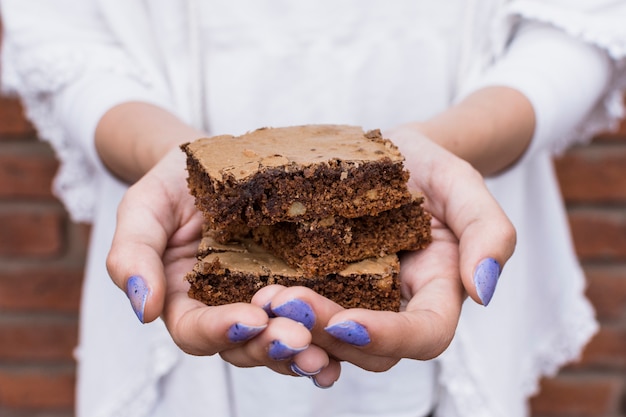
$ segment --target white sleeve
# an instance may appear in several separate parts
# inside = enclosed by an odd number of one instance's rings
[[[556,153],[568,146],[575,136],[574,132],[591,113],[606,92],[612,76],[612,68],[609,59],[603,51],[568,35],[553,27],[538,23],[524,23],[518,30],[506,53],[475,82],[464,94],[486,86],[505,86],[518,90],[528,98],[534,109],[536,120],[535,134],[529,148],[523,158],[531,157],[537,150],[547,149]]]
[[[503,9],[502,18],[508,28],[510,42],[485,71],[464,87],[459,98],[481,87],[492,85],[505,85],[519,90],[529,98],[536,113],[537,123],[535,134],[529,149],[521,160],[531,157],[537,150],[547,150],[554,154],[560,153],[575,143],[584,143],[600,132],[616,128],[625,115],[624,96],[626,87],[626,0],[513,0],[507,2]]]
[[[138,64],[116,39],[99,13],[94,0],[2,0],[0,4],[3,21],[2,78],[4,91],[18,94],[24,105],[27,117],[32,121],[42,139],[49,141],[55,150],[61,164],[54,183],[55,194],[62,200],[75,221],[91,221],[95,200],[97,175],[103,168],[95,149],[94,136],[97,123],[105,112],[117,104],[129,101],[143,101],[167,107],[168,99],[162,88],[156,88],[160,81],[149,75],[145,68]]]

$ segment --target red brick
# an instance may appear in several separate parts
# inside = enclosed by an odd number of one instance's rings
[[[573,237],[577,253],[582,261],[609,261],[613,262],[626,260],[626,210],[614,209],[569,209],[569,218],[572,229]]]
[[[616,321],[622,317],[626,317],[626,264],[617,264],[619,265],[600,266],[596,265],[592,266],[585,265],[585,271],[588,282],[587,295],[595,307],[598,318],[605,321]]]
[[[561,375],[551,379],[544,379],[541,384],[541,390],[539,394],[531,399],[531,407],[533,416],[570,417],[599,417],[613,415],[619,410],[619,399],[624,386],[624,381],[620,378],[609,376],[599,376],[595,377],[585,376],[565,376]]]
[[[24,118],[23,109],[20,103],[17,99],[8,97],[0,97],[0,138],[21,135],[31,136],[35,133],[32,125]]]
[[[78,263],[84,263],[88,248],[91,230],[91,224],[77,223],[70,222],[68,225],[68,229],[66,233],[66,238],[68,241],[68,257]]]
[[[626,328],[603,326],[586,347],[579,365],[582,366],[591,366],[613,370],[626,370]]]
[[[74,417],[75,415],[72,410],[30,410],[26,411],[14,410],[10,410],[1,406],[0,407],[0,416],[5,417]]]
[[[13,144],[2,146],[0,150],[0,198],[52,198],[51,186],[52,180],[56,172],[58,165],[53,153],[47,144],[40,142],[28,142],[17,146]]]
[[[626,142],[626,120],[623,120],[620,124],[617,130],[613,131],[605,132],[598,134],[594,140],[596,143],[611,142]]]
[[[24,207],[23,206],[0,210],[0,256],[21,257],[51,257],[59,254],[63,247],[63,228],[66,216],[64,212],[57,207]]]
[[[0,367],[0,407],[11,409],[39,410],[44,409],[61,410],[69,410],[73,408],[75,388],[75,367],[64,366],[62,367],[43,367],[33,368],[11,367]]]
[[[0,362],[21,362],[36,361],[73,363],[72,353],[77,343],[77,319],[58,318],[54,319],[37,317],[8,319],[0,317]]]
[[[572,149],[562,157],[555,160],[555,165],[564,197],[568,203],[605,203],[626,202],[626,146],[592,146],[588,147]]]
[[[0,264],[0,310],[16,312],[32,311],[37,312],[53,312],[76,313],[79,308],[81,290],[83,275],[83,265],[45,265],[30,264],[26,266],[13,265],[8,266]]]

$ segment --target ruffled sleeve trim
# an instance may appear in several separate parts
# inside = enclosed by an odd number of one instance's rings
[[[524,398],[529,398],[539,392],[539,382],[542,377],[553,377],[566,364],[579,359],[582,351],[593,335],[597,333],[598,326],[594,318],[594,313],[590,303],[584,300],[576,305],[578,311],[570,311],[568,322],[560,327],[552,336],[541,341],[530,363],[530,368],[525,371],[519,385]],[[441,366],[440,383],[447,391],[447,395],[452,400],[449,405],[455,410],[446,410],[451,415],[470,417],[494,417],[508,414],[505,410],[500,409],[498,402],[486,396],[483,391],[475,389],[482,384],[474,376],[483,374],[480,370],[472,368],[470,364],[477,364],[470,351],[464,348],[465,340],[470,336],[459,330],[452,345],[440,357]]]
[[[505,10],[512,28],[520,20],[534,21],[551,25],[582,41],[595,46],[606,52],[612,61],[613,75],[602,99],[592,110],[586,119],[564,137],[555,142],[552,150],[554,154],[560,154],[573,144],[587,143],[595,136],[600,133],[617,129],[621,120],[626,116],[624,97],[626,90],[626,27],[624,20],[626,9],[624,2],[610,1],[577,1],[556,3],[547,1],[523,0],[511,2]]]
[[[114,48],[104,48],[96,52],[72,48],[51,48],[27,54],[22,53],[10,43],[10,37],[3,47],[3,87],[6,91],[18,94],[24,104],[27,118],[33,123],[41,139],[50,143],[55,151],[60,164],[53,183],[53,192],[63,202],[74,222],[92,222],[97,198],[98,172],[104,169],[98,157],[93,140],[97,123],[105,112],[117,104],[128,101],[145,101],[157,104],[165,103],[154,91],[154,81],[133,64],[122,51]]]
[[[123,385],[119,387],[118,394],[115,401],[104,405],[97,411],[94,417],[148,417],[153,411],[153,407],[158,401],[160,394],[158,382],[165,376],[180,362],[182,353],[173,345],[166,332],[163,337],[154,341],[147,352],[150,357],[150,362],[152,366],[143,373],[139,373],[128,378]]]
[[[581,1],[565,2],[561,6],[548,1],[520,0],[511,3],[508,7],[509,15],[551,24],[563,30],[567,33],[584,41],[595,45],[607,51],[613,59],[618,60],[626,57],[626,25],[624,25],[624,16],[626,16],[626,7],[623,2],[611,2],[603,1],[586,2],[589,6],[583,7],[577,3],[586,3]]]

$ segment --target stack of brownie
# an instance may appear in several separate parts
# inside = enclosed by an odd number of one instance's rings
[[[209,305],[218,305],[236,302],[249,302],[256,291],[269,284],[306,286],[347,308],[359,307],[368,309],[397,311],[400,306],[399,263],[397,252],[422,249],[430,243],[430,214],[423,209],[423,196],[410,192],[407,185],[409,174],[403,164],[404,158],[392,142],[383,138],[378,130],[367,132],[358,127],[339,125],[307,125],[281,128],[263,128],[238,137],[228,135],[200,139],[180,146],[187,155],[188,187],[206,221],[203,238],[198,251],[198,261],[186,278],[191,285],[188,295]]]

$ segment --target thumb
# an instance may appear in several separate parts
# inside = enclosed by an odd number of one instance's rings
[[[483,177],[463,160],[458,168],[459,172],[448,178],[444,178],[444,189],[448,199],[446,208],[443,212],[443,220],[459,240],[459,264],[462,283],[469,296],[478,303],[487,306],[493,297],[503,267],[514,251],[516,243],[516,230],[500,206],[485,185]]]
[[[426,197],[425,207],[434,217],[451,229],[459,241],[459,265],[463,286],[470,297],[476,302],[487,306],[491,300],[502,269],[507,261],[513,254],[516,243],[516,233],[515,228],[488,189],[482,176],[470,164],[427,139],[416,140],[401,142],[403,151],[407,156],[407,164],[410,172],[412,186],[423,191]]]
[[[162,258],[167,242],[168,232],[161,223],[155,211],[162,203],[155,197],[161,193],[143,193],[150,180],[142,179],[127,191],[118,207],[116,228],[106,264],[110,276],[115,284],[126,293],[130,301],[131,306],[139,320],[143,323],[152,321],[159,316],[163,308],[165,289],[165,274]]]
[[[453,220],[450,227],[459,236],[460,272],[464,287],[471,298],[485,306],[489,304],[494,294],[501,273],[507,260],[512,256],[516,242],[516,231],[503,211],[496,205],[494,199],[493,203],[478,204]]]

